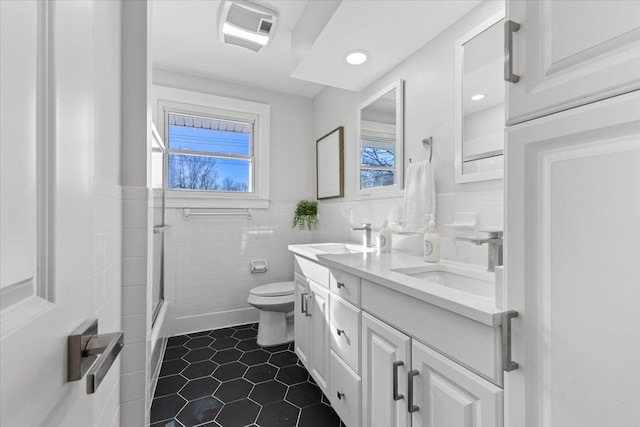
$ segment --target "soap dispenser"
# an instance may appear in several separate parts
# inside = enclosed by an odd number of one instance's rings
[[[435,228],[434,214],[431,213],[427,231],[424,235],[424,255],[425,261],[429,262],[436,263],[440,261],[440,237]]]
[[[385,220],[382,227],[379,233],[379,251],[382,253],[390,253],[392,248],[392,236],[391,231],[388,226],[388,222],[385,218]]]

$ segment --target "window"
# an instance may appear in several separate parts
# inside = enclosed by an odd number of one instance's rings
[[[265,104],[154,85],[154,96],[157,100],[157,121],[167,147],[165,186],[165,206],[181,208],[266,208],[269,204],[269,158],[270,106]]]
[[[253,193],[253,169],[252,122],[227,120],[220,117],[207,117],[167,112],[168,144],[169,149],[168,164],[168,190],[184,190]]]
[[[383,138],[379,138],[372,136],[368,136],[363,134],[361,139],[360,150],[361,175],[360,180],[362,189],[393,185],[395,184],[396,171],[395,156],[396,148],[395,139]]]

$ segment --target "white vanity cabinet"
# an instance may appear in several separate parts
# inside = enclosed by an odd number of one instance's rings
[[[640,89],[640,1],[507,1],[507,20],[519,25],[519,30],[515,24],[510,32],[508,22],[505,31],[505,37],[512,37],[511,58],[513,62],[512,72],[520,81],[507,83],[507,124],[514,124],[635,90]]]

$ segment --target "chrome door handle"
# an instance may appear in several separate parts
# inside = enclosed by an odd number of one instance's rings
[[[301,314],[306,314],[305,305],[305,300],[307,293],[301,293],[300,296],[301,297],[300,302],[300,310]]]
[[[338,280],[337,284],[337,288],[339,289],[345,287],[345,284],[343,282],[339,282]]]
[[[68,381],[76,381],[81,379],[88,371],[86,389],[87,394],[93,394],[97,389],[108,372],[124,345],[124,332],[119,332],[104,334],[98,334],[98,319],[89,319],[84,322],[68,336],[68,370],[67,377]]]
[[[404,361],[397,361],[393,363],[393,400],[396,401],[403,399],[404,399],[404,395],[399,393],[398,392],[398,376],[399,372],[398,371],[400,367],[404,365]]]
[[[309,311],[309,300],[311,299],[311,295],[306,295],[305,298],[306,305],[305,310],[305,316],[307,317],[311,317],[311,313]]]
[[[513,33],[518,31],[520,28],[520,24],[510,20],[505,22],[504,33],[504,72],[504,80],[508,82],[515,83],[519,82],[520,76],[513,74]]]
[[[518,368],[518,363],[512,361],[511,346],[512,348],[511,331],[511,319],[518,317],[518,311],[507,311],[502,314],[502,359],[503,369],[506,373],[514,370]]]
[[[419,406],[414,404],[414,389],[413,378],[419,375],[419,371],[415,370],[408,371],[408,412],[413,413],[419,411]]]

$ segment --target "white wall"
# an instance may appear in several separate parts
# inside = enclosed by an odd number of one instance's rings
[[[500,9],[502,2],[486,2],[477,7],[376,82],[360,93],[356,93],[333,88],[324,88],[313,100],[313,134],[315,140],[341,124],[345,129],[345,198],[320,202],[319,209],[321,219],[313,240],[323,241],[351,239],[358,240],[360,234],[350,232],[351,222],[371,222],[374,227],[379,227],[388,211],[403,199],[394,198],[369,198],[357,196],[357,111],[359,104],[379,91],[401,78],[405,80],[405,169],[409,160],[418,161],[425,160],[429,154],[420,143],[423,138],[432,136],[434,141],[433,163],[435,172],[438,209],[437,214],[439,232],[443,235],[442,251],[444,257],[482,264],[486,263],[486,247],[472,247],[467,243],[458,243],[456,248],[450,237],[451,231],[441,225],[453,222],[455,212],[476,211],[483,226],[503,226],[503,187],[502,180],[458,185],[454,184],[454,125],[453,121],[454,103],[454,44],[463,34]]]
[[[185,220],[180,209],[167,209],[166,222],[172,226],[167,232],[165,260],[165,298],[170,304],[170,310],[175,322],[172,329],[177,334],[254,321],[258,312],[246,303],[250,288],[270,282],[293,279],[293,258],[286,248],[290,244],[310,242],[311,232],[290,229],[296,203],[300,200],[315,198],[315,145],[312,138],[312,119],[310,99],[154,68],[153,75],[154,87],[161,86],[268,104],[270,108],[270,201],[268,209],[255,209],[252,220],[245,217],[195,217]],[[264,274],[250,274],[251,259],[266,259],[270,269]],[[154,117],[158,102],[153,98]]]

